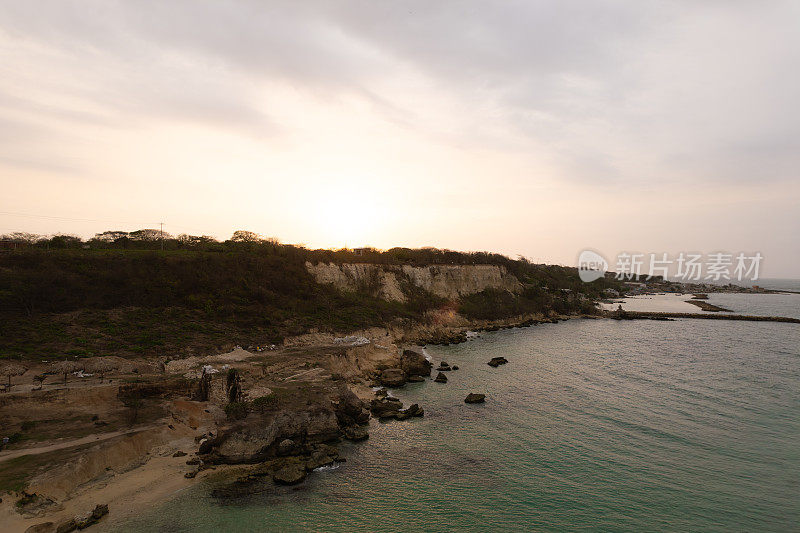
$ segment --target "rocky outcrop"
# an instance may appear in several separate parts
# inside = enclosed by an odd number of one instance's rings
[[[423,354],[416,351],[407,349],[403,351],[400,360],[400,367],[407,376],[429,376],[432,368],[432,364]]]
[[[452,370],[448,363],[444,361],[442,361],[439,366],[436,370],[440,372],[448,371]]]
[[[297,484],[305,479],[307,472],[305,462],[302,458],[296,457],[292,457],[286,459],[282,465],[272,474],[273,481],[279,484],[290,485]]]
[[[362,426],[353,426],[344,429],[344,436],[347,440],[356,441],[361,441],[367,439],[369,435],[366,428]]]
[[[338,440],[349,432],[354,435],[358,435],[352,428],[368,422],[369,414],[363,410],[363,402],[343,385],[330,400],[318,398],[316,403],[300,405],[288,405],[274,411],[262,412],[253,411],[243,420],[237,422],[220,432],[219,436],[206,441],[199,451],[205,462],[232,464],[261,462],[273,457],[301,454],[315,444]]]
[[[501,266],[495,265],[431,265],[420,267],[405,265],[384,265],[361,263],[316,263],[306,262],[305,267],[315,278],[318,283],[329,284],[342,291],[354,291],[368,289],[385,300],[405,302],[407,298],[402,288],[404,283],[409,283],[442,298],[456,300],[462,296],[477,293],[489,288],[519,292],[522,286],[518,279]]]
[[[463,402],[470,404],[479,403],[485,403],[485,395],[476,393],[469,393]]]
[[[404,420],[413,417],[420,417],[424,416],[424,410],[417,404],[413,404],[405,409],[401,409],[397,414],[395,418],[398,420]]]
[[[378,379],[381,385],[394,388],[403,386],[407,382],[406,375],[401,368],[388,368],[380,372]]]
[[[380,419],[395,418],[397,414],[402,407],[402,403],[399,399],[391,397],[384,397],[382,398],[377,398],[372,400],[370,404],[370,410],[373,416]]]
[[[385,421],[390,419],[405,420],[412,417],[420,417],[424,416],[424,410],[417,404],[413,404],[404,410],[400,400],[392,397],[385,397],[372,400],[370,407],[372,412],[375,417]]]
[[[487,364],[492,367],[496,368],[501,365],[507,364],[508,360],[503,357],[493,357]]]
[[[97,504],[93,510],[85,515],[72,518],[64,519],[57,524],[51,521],[34,525],[26,529],[24,533],[70,533],[77,530],[83,530],[99,522],[102,518],[108,514],[108,505],[102,504]]]
[[[447,376],[443,373],[441,372],[440,371],[434,380],[434,382],[441,383],[446,383],[448,380]]]

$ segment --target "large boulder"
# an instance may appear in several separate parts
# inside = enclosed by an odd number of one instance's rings
[[[496,368],[501,365],[507,364],[508,360],[503,357],[493,357],[487,364],[492,367]]]
[[[485,395],[476,393],[469,393],[463,402],[470,404],[479,403],[484,403],[485,399]]]
[[[423,354],[413,350],[404,350],[401,356],[401,368],[407,376],[429,376],[432,368],[432,363],[426,359]]]
[[[259,462],[278,453],[280,443],[290,438],[295,444],[316,443],[337,440],[341,433],[337,414],[331,406],[315,405],[303,408],[288,409],[274,413],[267,413],[260,416],[251,416],[245,421],[229,429],[213,441],[213,462],[230,464]]]
[[[364,409],[365,405],[361,399],[345,386],[343,386],[339,389],[338,396],[333,402],[334,407],[340,426],[345,427],[351,426],[357,424],[366,424],[369,420],[369,413]]]
[[[405,372],[400,368],[389,368],[382,371],[379,376],[379,381],[383,386],[395,388],[397,387],[401,387],[405,384],[407,380]]]
[[[404,420],[413,417],[420,417],[424,416],[424,410],[417,404],[413,404],[405,409],[399,411],[396,417],[399,420]]]

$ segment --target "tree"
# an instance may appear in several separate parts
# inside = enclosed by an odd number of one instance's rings
[[[200,246],[204,245],[218,243],[214,237],[206,235],[201,236],[197,236],[185,234],[181,234],[177,236],[177,240],[181,245],[186,246]]]
[[[8,240],[19,243],[34,244],[44,238],[40,235],[31,233],[21,232],[12,232],[14,233],[3,235],[2,238],[4,240]]]
[[[162,234],[161,230],[157,229],[141,229],[130,233],[128,236],[131,240],[148,242],[157,241],[162,239]],[[163,231],[163,239],[170,239],[173,237],[169,234]]]
[[[80,237],[72,235],[53,235],[49,240],[49,246],[55,248],[78,248],[84,243]]]
[[[261,240],[259,235],[254,232],[242,230],[236,230],[233,234],[230,240],[233,242],[244,242],[251,243],[258,242]]]
[[[104,242],[114,242],[124,237],[128,237],[129,233],[125,231],[114,230],[110,230],[95,235],[94,239]]]

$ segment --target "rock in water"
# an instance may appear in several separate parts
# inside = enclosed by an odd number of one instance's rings
[[[413,404],[406,409],[401,411],[413,417],[420,417],[424,416],[424,410],[417,404]]]
[[[503,357],[493,357],[487,364],[495,368],[501,365],[507,364],[508,360]]]
[[[416,375],[413,375],[409,376],[408,381],[410,383],[424,382],[426,380],[421,376]]]
[[[344,435],[346,439],[353,441],[359,441],[367,439],[369,436],[366,428],[359,426],[352,426],[344,429]]]
[[[370,409],[373,415],[378,418],[392,418],[396,416],[403,404],[398,399],[390,397],[371,400]]]
[[[299,483],[305,479],[306,475],[306,469],[305,465],[296,460],[294,461],[288,461],[274,472],[272,480],[279,484],[290,485]]]
[[[447,376],[443,373],[439,372],[437,376],[434,380],[435,382],[440,383],[446,383],[448,380]]]
[[[464,401],[469,404],[479,403],[483,403],[485,400],[485,394],[471,393],[469,394],[468,394]]]
[[[397,387],[402,387],[406,382],[406,376],[402,369],[398,368],[390,368],[384,370],[380,373],[379,380],[383,386],[396,388]]]
[[[432,368],[432,363],[426,359],[424,355],[413,350],[404,350],[401,359],[401,369],[409,376],[429,376]]]

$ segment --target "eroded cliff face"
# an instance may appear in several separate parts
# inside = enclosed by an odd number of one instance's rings
[[[318,283],[333,284],[338,290],[353,291],[365,288],[374,291],[382,298],[392,301],[406,302],[404,284],[410,284],[428,291],[437,296],[451,300],[456,300],[462,296],[476,293],[490,288],[518,292],[523,287],[518,279],[501,266],[493,265],[432,265],[421,267],[406,265],[385,265],[361,263],[347,263],[339,265],[332,263],[314,263],[306,262],[306,268],[314,276]]]

